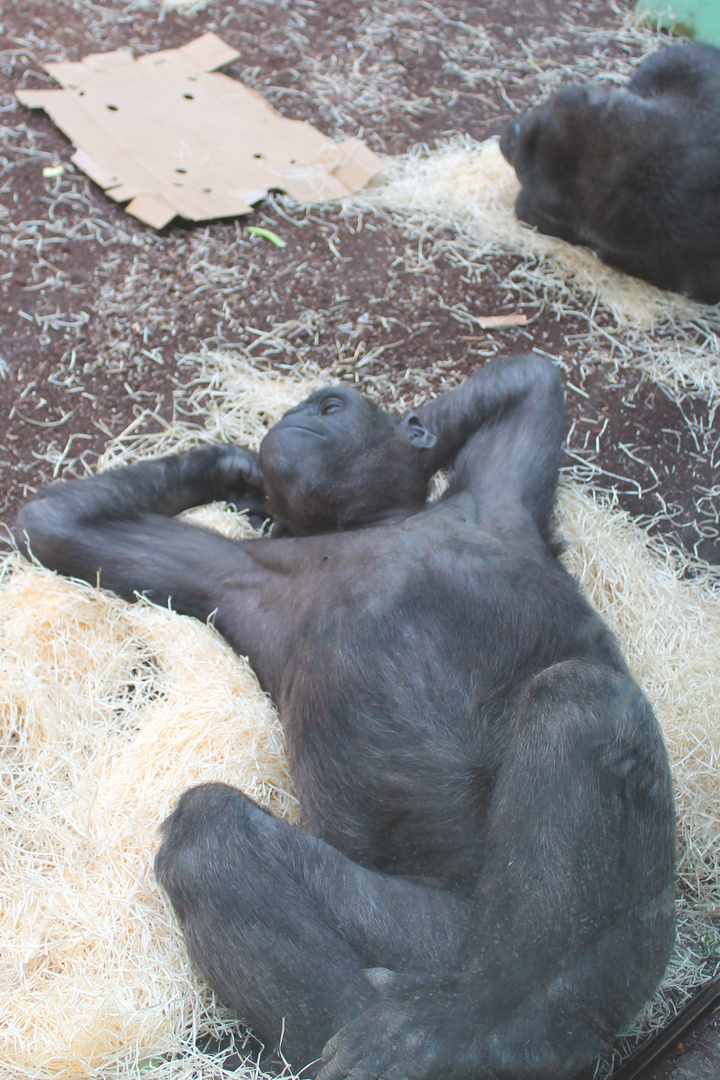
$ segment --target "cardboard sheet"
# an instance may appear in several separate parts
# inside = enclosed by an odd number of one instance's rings
[[[193,221],[247,213],[272,188],[281,189],[302,202],[332,200],[356,191],[382,169],[382,161],[357,138],[335,143],[306,122],[284,119],[261,96],[238,81],[214,71],[240,55],[211,32],[179,48],[134,58],[128,49],[90,55],[76,63],[50,63],[44,68],[64,89],[17,91],[18,100],[32,108],[43,108],[78,148],[71,160],[119,202],[130,200],[126,211],[158,229],[178,215]]]

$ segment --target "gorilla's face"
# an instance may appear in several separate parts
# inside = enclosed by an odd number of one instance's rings
[[[410,511],[423,506],[428,491],[421,451],[434,443],[434,438],[413,415],[397,423],[372,402],[349,388],[335,386],[319,391],[288,413],[269,431],[260,448],[260,465],[271,515],[297,536],[351,527],[384,519],[399,510]]]
[[[514,167],[520,182],[531,198],[534,206],[550,220],[567,221],[579,201],[578,180],[596,129],[602,120],[610,94],[598,84],[589,83],[583,86],[568,87],[557,92],[545,104],[532,109],[506,128],[500,140],[500,149],[507,161]]]

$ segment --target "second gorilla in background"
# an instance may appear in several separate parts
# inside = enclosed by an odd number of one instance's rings
[[[720,50],[706,44],[669,47],[646,60],[625,88],[612,88],[593,83],[562,88],[545,104],[532,109],[505,129],[500,144],[503,154],[516,171],[522,186],[516,205],[517,217],[548,234],[592,247],[610,265],[660,286],[708,303],[720,302]]]

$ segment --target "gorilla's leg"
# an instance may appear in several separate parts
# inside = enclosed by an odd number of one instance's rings
[[[378,997],[363,968],[406,965],[426,971],[456,954],[466,912],[464,905],[449,894],[367,871],[303,830],[273,818],[235,788],[221,784],[208,784],[186,791],[163,827],[164,837],[155,864],[157,878],[168,893],[183,927],[190,956],[218,995],[273,1052],[277,1047],[296,1070],[318,1058],[326,1041],[345,1024],[365,1011]]]
[[[674,817],[670,773],[659,727],[645,698],[629,676],[581,660],[556,664],[529,683],[513,719],[511,742],[491,801],[486,862],[480,879],[473,967],[482,987],[478,1000],[491,1002],[487,1052],[492,1075],[565,1077],[579,1074],[610,1036],[623,1028],[653,992],[666,966],[674,935]]]
[[[646,701],[630,678],[604,667],[570,660],[553,666],[530,681],[508,720],[506,752],[489,807],[486,851],[473,901],[474,909],[456,968],[441,979],[388,972],[378,984],[379,1000],[332,1039],[322,1054],[326,1065],[318,1080],[402,1080],[473,1077],[500,1080],[572,1080],[592,1074],[592,1063],[609,1037],[623,1028],[649,997],[662,976],[673,941],[673,866],[674,824],[669,771],[658,726]]]

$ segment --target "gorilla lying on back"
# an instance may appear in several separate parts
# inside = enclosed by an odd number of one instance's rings
[[[181,921],[191,957],[222,1000],[295,1069],[329,1080],[565,1079],[585,1076],[606,1040],[630,1021],[663,974],[673,938],[673,808],[668,763],[658,724],[606,628],[543,542],[556,486],[564,429],[564,396],[556,368],[536,353],[491,362],[463,384],[397,422],[355,391],[335,386],[314,394],[270,429],[257,456],[241,447],[208,447],[49,487],[21,510],[17,539],[48,567],[101,584],[131,601],[138,592],[216,625],[237,652],[247,656],[281,712],[305,830],[277,820],[230,785],[206,784],[186,791],[164,827],[155,870]],[[235,542],[171,517],[188,507],[221,498],[274,518],[289,535]],[[452,469],[449,489],[440,500],[426,505],[429,479],[444,466]]]
[[[594,248],[603,260],[625,272],[708,303],[720,302],[720,50],[706,44],[667,47],[641,64],[626,88],[608,88],[595,83],[566,87],[507,127],[499,143],[503,154],[516,171],[523,188],[516,202],[516,216],[543,232]]]

